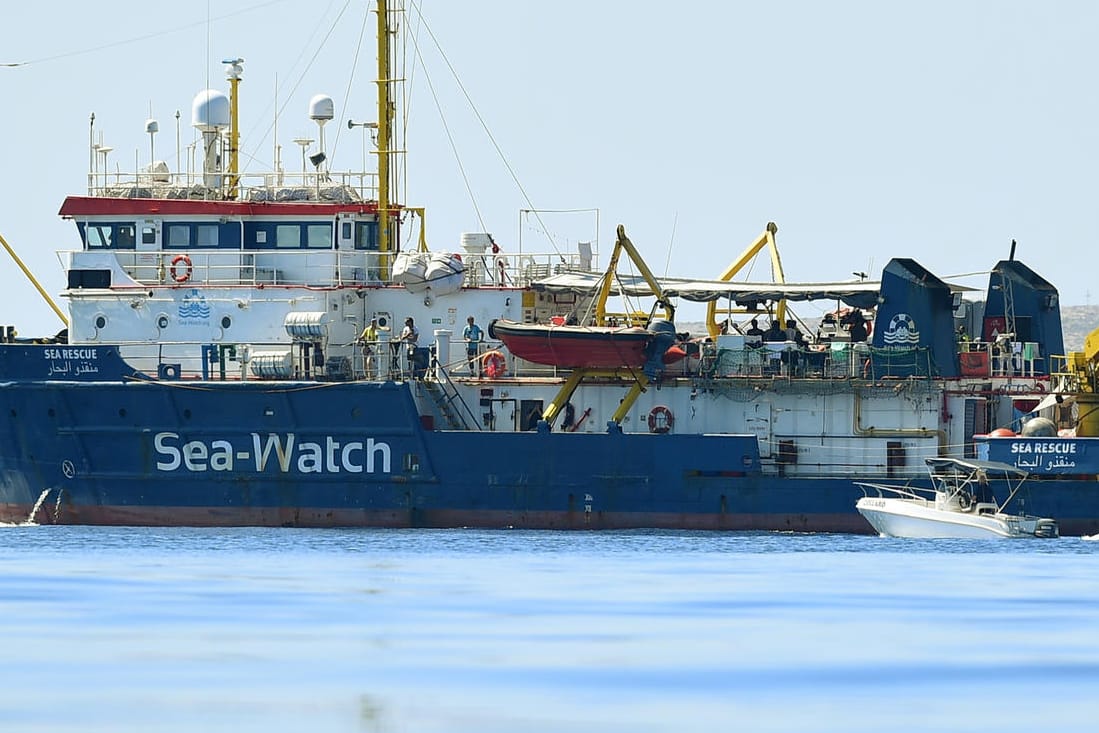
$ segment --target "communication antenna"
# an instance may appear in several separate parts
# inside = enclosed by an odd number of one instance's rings
[[[155,146],[154,141],[155,135],[159,130],[158,121],[152,118],[151,104],[150,106],[150,117],[145,124],[145,131],[149,134],[150,140],[150,170],[151,172],[155,161]]]
[[[315,140],[308,138],[300,137],[293,139],[293,142],[301,146],[302,152],[302,163],[303,183],[307,171],[306,164],[307,157],[306,152],[308,148]]]

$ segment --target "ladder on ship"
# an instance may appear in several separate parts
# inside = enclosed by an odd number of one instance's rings
[[[1016,325],[1014,307],[1012,280],[1003,272],[1001,272],[1001,288],[1004,300],[1005,328],[1005,334],[1009,334],[1012,340],[1016,340],[1017,336],[1016,331]],[[1014,254],[1016,245],[1016,241],[1012,239],[1011,248],[1011,258],[1014,259]]]
[[[482,430],[480,423],[475,415],[463,399],[444,368],[438,366],[435,370],[436,379],[426,379],[421,383],[424,387],[426,392],[431,398],[437,413],[441,416],[447,428],[454,430]]]

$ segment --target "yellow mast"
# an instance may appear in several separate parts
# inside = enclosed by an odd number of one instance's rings
[[[387,0],[378,0],[377,6],[378,22],[378,174],[378,243],[380,252],[387,252],[391,249],[389,228],[390,224],[389,200],[391,127],[393,111],[390,95],[390,45],[389,10]]]
[[[239,140],[240,136],[238,111],[239,111],[238,89],[241,78],[243,59],[237,58],[224,61],[227,66],[226,72],[230,83],[230,98],[229,161],[228,165],[229,183],[227,194],[227,198],[234,200],[239,196]]]

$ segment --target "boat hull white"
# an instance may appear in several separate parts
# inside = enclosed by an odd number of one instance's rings
[[[865,497],[857,502],[856,507],[859,512],[881,536],[908,538],[948,538],[967,539],[1033,537],[1057,537],[1056,524],[1047,519],[994,513],[984,514],[936,508],[933,502],[922,503],[918,500],[897,498]]]

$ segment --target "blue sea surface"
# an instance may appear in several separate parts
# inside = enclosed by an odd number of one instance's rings
[[[901,540],[859,536],[761,533],[223,529],[0,526],[0,731],[379,731],[600,731],[985,731],[1094,730],[1099,720],[1099,543],[1080,540]]]

